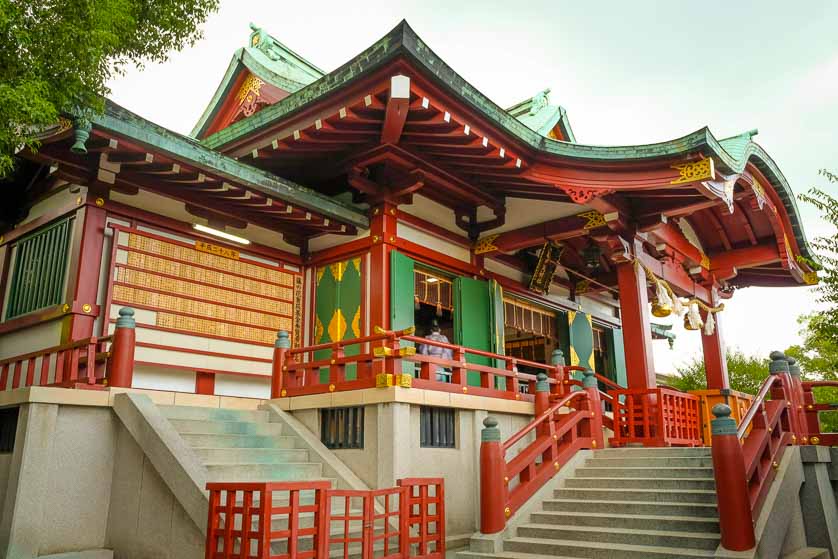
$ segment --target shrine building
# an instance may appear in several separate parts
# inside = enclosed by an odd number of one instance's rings
[[[409,486],[415,478],[437,479],[436,528],[408,525],[437,546],[432,552],[405,542],[403,556],[429,556],[460,547],[466,557],[503,557],[503,552],[570,557],[671,557],[720,557],[721,550],[751,550],[753,557],[781,557],[780,550],[838,549],[838,531],[822,529],[835,503],[810,506],[814,495],[828,495],[821,469],[838,464],[838,436],[818,431],[818,404],[793,361],[775,356],[764,394],[731,392],[725,361],[725,304],[745,287],[801,287],[816,283],[820,266],[805,235],[793,192],[778,165],[756,141],[757,130],[717,139],[707,127],[663,143],[600,147],[579,143],[555,91],[522,91],[520,103],[501,108],[457,74],[404,22],[337,69],[325,72],[257,26],[234,55],[191,135],[180,135],[106,99],[104,111],[66,116],[40,134],[40,148],[18,152],[16,174],[4,184],[14,203],[0,212],[0,546],[11,557],[27,558],[93,550],[105,557],[326,557],[329,541],[312,556],[265,535],[265,518],[252,526],[268,543],[246,556],[247,533],[231,532],[234,510],[220,505],[208,484],[330,480],[338,489],[367,490]],[[702,342],[708,389],[687,394],[658,383],[652,344],[672,344],[671,315]],[[709,447],[726,419],[744,430],[731,452],[744,457],[753,521],[739,527],[716,496],[720,463]],[[624,502],[689,502],[679,508],[646,506],[647,527]],[[485,458],[494,440],[505,440],[500,459]],[[357,553],[383,544],[371,533]],[[594,478],[647,480],[595,485]],[[645,476],[627,475],[652,457]],[[792,321],[791,309],[778,309],[777,320]],[[714,416],[721,402],[732,416]]]

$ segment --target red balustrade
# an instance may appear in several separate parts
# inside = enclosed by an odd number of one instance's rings
[[[413,336],[413,328],[400,331],[385,331],[378,328],[373,335],[337,342],[290,349],[282,332],[276,346],[272,386],[272,397],[282,397],[390,386],[401,386],[485,396],[514,400],[533,401],[532,393],[521,393],[521,382],[535,383],[536,375],[518,371],[519,364],[542,371],[549,376],[549,383],[556,384],[564,378],[564,366],[544,364]],[[452,359],[416,353],[416,345],[432,346],[451,351]],[[437,379],[438,371],[445,371],[451,382]],[[469,382],[469,373],[479,378],[479,382]],[[347,369],[354,371],[355,379],[347,378]],[[354,349],[354,355],[346,355],[349,347]],[[478,360],[491,364],[483,364],[472,362]]]
[[[639,443],[645,446],[702,446],[699,407],[699,397],[670,388],[657,387],[645,389],[621,389],[609,391],[614,407],[613,427],[614,435],[610,440],[612,446],[621,446],[632,443]]]
[[[712,454],[719,509],[722,547],[734,551],[745,551],[755,546],[754,521],[758,517],[771,484],[779,468],[786,446],[796,443],[801,434],[794,403],[798,398],[785,356],[777,351],[771,354],[770,375],[763,384],[738,427],[731,415],[730,406],[718,403],[712,410],[716,417],[712,422]]]
[[[17,356],[0,361],[0,390],[10,390],[32,386],[74,386],[78,384],[95,385],[105,377],[105,365],[110,354],[104,349],[111,340],[111,336],[98,338],[92,337]]]
[[[208,483],[210,498],[205,559],[299,559],[359,556],[363,559],[407,559],[411,558],[442,559],[445,554],[445,514],[443,480],[439,478],[409,478],[398,480],[398,487],[375,490],[348,490],[332,489],[328,481],[257,483]]]
[[[807,440],[802,441],[815,445],[838,446],[838,433],[822,433],[819,413],[827,411],[838,412],[838,402],[818,402],[814,389],[823,388],[838,388],[838,381],[809,381],[801,383],[801,407],[803,414],[801,422],[805,434],[803,435]]]
[[[496,420],[491,416],[485,419],[482,436],[480,464],[481,470],[481,533],[496,533],[502,531],[507,519],[513,514],[568,462],[579,449],[601,448],[603,444],[601,407],[595,382],[589,382],[584,390],[575,391],[553,400],[548,408],[529,424],[502,443]],[[507,459],[506,455],[527,438],[534,439],[516,453],[513,458]]]

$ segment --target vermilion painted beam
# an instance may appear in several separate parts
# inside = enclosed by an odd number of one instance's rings
[[[394,76],[391,78],[390,95],[386,107],[384,121],[382,128],[381,143],[385,144],[389,143],[394,144],[398,143],[402,133],[409,109],[410,91],[410,79],[406,76]]]
[[[487,246],[486,253],[501,252],[512,252],[541,244],[548,240],[561,240],[584,235],[600,227],[606,227],[605,225],[590,227],[595,221],[595,216],[586,217],[584,213],[552,220],[503,233],[491,241],[491,246]]]
[[[656,381],[653,357],[646,274],[641,267],[635,267],[632,262],[617,264],[617,277],[620,296],[621,317],[624,341],[628,389],[642,389],[656,387]],[[642,251],[638,244],[635,251]]]
[[[773,243],[765,243],[755,246],[727,251],[712,255],[710,258],[711,264],[711,271],[724,270],[735,268],[746,268],[766,265],[780,261],[780,258],[777,246]]]
[[[370,287],[370,327],[380,326],[385,329],[390,329],[390,300],[389,283],[390,265],[390,253],[396,242],[396,232],[397,222],[395,206],[385,203],[372,209],[370,234],[372,239],[372,245],[370,251],[370,262],[368,271]]]
[[[670,223],[653,230],[650,234],[676,251],[685,257],[694,265],[700,265],[705,255],[696,246],[689,242],[682,232],[674,225]]]
[[[77,262],[77,269],[73,271],[76,275],[72,283],[74,291],[71,295],[73,301],[77,301],[83,305],[90,305],[91,310],[96,304],[98,291],[101,261],[103,250],[105,221],[107,216],[104,208],[92,204],[85,207],[84,212],[84,220],[79,254]],[[92,336],[95,316],[91,313],[83,315],[74,315],[72,319],[68,341],[73,341]]]

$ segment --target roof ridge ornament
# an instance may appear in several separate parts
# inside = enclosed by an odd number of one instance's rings
[[[551,91],[550,87],[546,89],[533,96],[530,102],[529,115],[532,116],[537,114],[540,110],[549,105],[549,95]]]

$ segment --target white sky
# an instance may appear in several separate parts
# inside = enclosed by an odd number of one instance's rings
[[[430,47],[458,73],[501,106],[508,106],[550,86],[552,102],[566,107],[578,142],[593,144],[640,144],[676,138],[707,125],[720,138],[758,127],[761,133],[755,138],[776,161],[797,193],[827,182],[816,175],[819,168],[838,170],[838,144],[834,141],[838,115],[838,45],[833,24],[838,20],[838,2],[798,1],[607,2],[462,0],[384,1],[349,2],[312,0],[297,2],[227,0],[204,26],[205,38],[193,47],[172,55],[168,63],[130,72],[111,83],[113,100],[144,117],[179,132],[189,133],[217,87],[236,48],[246,45],[251,20],[320,68],[330,71],[371,45],[404,18]],[[798,341],[796,317],[815,308],[816,295],[808,288],[749,288],[736,293],[721,317],[728,345],[759,356]],[[678,324],[675,351],[670,351],[665,342],[656,342],[656,369],[666,373],[701,350],[699,333],[684,331]],[[809,238],[833,233],[811,207],[798,202]]]

